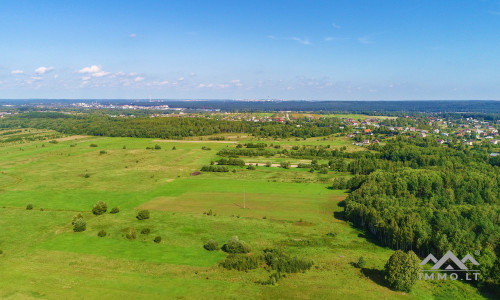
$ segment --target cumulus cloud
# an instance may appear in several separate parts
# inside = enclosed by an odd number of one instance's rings
[[[138,36],[134,33],[132,33],[128,36],[131,38],[135,38]]]
[[[144,77],[141,77],[139,76],[135,78],[134,81],[136,82],[140,82],[144,80]]]
[[[89,74],[93,77],[102,77],[106,76],[110,74],[110,72],[107,72],[103,71],[101,67],[96,65],[93,65],[89,67],[85,67],[78,71],[78,73],[85,74]]]
[[[35,73],[40,75],[43,74],[48,73],[54,70],[54,67],[42,67],[44,66],[40,67],[36,69],[35,68]]]
[[[15,75],[24,74],[24,71],[22,70],[13,70],[12,69],[11,74]]]

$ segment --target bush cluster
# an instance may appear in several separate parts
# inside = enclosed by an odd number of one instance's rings
[[[269,266],[274,270],[284,273],[291,273],[304,272],[312,267],[313,261],[305,258],[291,257],[285,253],[277,249],[265,249],[264,252],[264,259]]]
[[[206,165],[201,168],[201,171],[208,172],[229,172],[229,170],[226,166],[220,165]]]
[[[218,160],[218,165],[229,165],[244,166],[245,164],[244,160],[236,158],[222,158]]]
[[[206,242],[204,246],[203,246],[206,250],[211,251],[219,250],[219,246],[216,240],[210,240]]]
[[[150,218],[150,214],[148,210],[140,210],[137,215],[136,218],[139,220],[143,220],[148,219]]]
[[[110,212],[111,214],[115,214],[120,212],[119,208],[117,207],[113,207]]]
[[[154,242],[156,243],[160,243],[162,239],[161,236],[157,236],[154,238]]]
[[[28,205],[27,203],[26,210],[32,210],[33,208],[33,204],[29,203]]]
[[[136,233],[136,229],[134,228],[128,228],[126,234],[126,238],[130,240],[132,240],[136,239],[137,235]]]
[[[245,271],[257,268],[261,260],[260,257],[253,255],[249,256],[242,254],[231,254],[226,257],[226,259],[220,263],[221,266],[229,270],[234,269],[240,271]]]
[[[92,213],[95,215],[100,215],[104,214],[107,210],[107,205],[106,203],[102,201],[98,201],[94,206],[92,210]]]
[[[251,247],[243,241],[240,241],[237,236],[233,236],[227,243],[223,245],[222,249],[224,252],[236,254],[241,253],[248,253],[251,251]]]
[[[73,230],[75,232],[82,232],[86,230],[86,223],[83,218],[79,218],[75,220],[73,224],[74,225]]]
[[[107,234],[108,233],[104,230],[100,230],[98,233],[98,237],[105,237]]]
[[[141,234],[148,234],[152,231],[148,228],[144,228],[141,230]]]

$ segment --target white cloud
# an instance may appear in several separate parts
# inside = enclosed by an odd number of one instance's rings
[[[140,82],[144,80],[144,77],[141,77],[139,76],[135,78],[134,81],[136,82]]]
[[[156,81],[145,84],[148,86],[164,86],[169,84],[169,81],[165,81],[167,80],[163,81]]]
[[[93,65],[89,67],[85,67],[78,71],[78,73],[85,74],[91,74],[92,77],[103,77],[108,75],[112,73],[103,71],[101,67],[96,65]]]
[[[332,22],[332,26],[337,29],[341,29],[342,27],[340,25],[333,23]]]
[[[178,81],[182,81],[186,78],[183,77],[180,77],[179,76]]]
[[[35,68],[35,73],[38,74],[43,74],[48,73],[54,70],[54,67],[42,67],[44,66],[40,67],[36,69]]]
[[[102,71],[100,66],[94,65],[90,66],[92,67],[85,67],[78,71],[78,73],[86,74],[91,73],[96,73]]]
[[[16,75],[20,74],[24,74],[24,71],[22,70],[13,70],[12,69],[11,74]]]
[[[81,78],[83,82],[84,81],[87,81],[91,79],[91,77],[89,76],[85,76]]]
[[[60,75],[56,74],[52,77],[55,79],[57,79],[59,76]]]
[[[138,36],[134,33],[132,33],[128,36],[131,38],[135,38]]]

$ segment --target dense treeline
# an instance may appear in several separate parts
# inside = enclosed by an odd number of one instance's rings
[[[259,123],[244,121],[231,121],[210,119],[201,117],[174,117],[154,118],[144,117],[132,118],[112,117],[99,114],[92,114],[72,115],[54,112],[43,113],[39,112],[30,112],[0,120],[0,128],[27,128],[50,129],[67,134],[84,134],[96,136],[158,138],[180,138],[192,136],[201,136],[225,133],[245,133],[261,137],[270,137],[281,138],[298,137],[302,138],[324,136],[339,132],[340,119],[335,118],[324,118],[317,120],[295,122],[291,124],[287,123]]]
[[[500,183],[500,168],[491,164],[487,152],[480,150],[434,146],[432,141],[399,138],[379,148],[379,154],[375,157],[357,159],[346,168],[354,174],[361,174],[350,180],[340,179],[335,181],[334,188],[346,188],[352,190],[345,202],[345,217],[355,225],[364,228],[376,237],[381,244],[406,251],[411,250],[424,257],[431,253],[438,257],[450,250],[460,257],[479,251],[480,255],[476,257],[480,264],[483,284],[499,285],[500,279],[497,274],[500,270],[500,219],[499,215]],[[331,164],[342,168],[342,164],[337,160]]]

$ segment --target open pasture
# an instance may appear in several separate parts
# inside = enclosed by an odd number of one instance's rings
[[[482,298],[473,287],[457,282],[445,282],[438,285],[420,281],[410,294],[394,291],[381,284],[380,271],[393,251],[379,246],[364,237],[364,233],[343,221],[341,201],[346,197],[343,191],[329,189],[333,177],[346,175],[332,172],[326,175],[312,174],[303,169],[289,169],[259,167],[253,171],[237,167],[235,173],[206,173],[196,176],[189,175],[216,158],[217,150],[234,144],[201,141],[197,142],[166,141],[158,142],[151,139],[83,137],[66,137],[54,143],[39,141],[3,145],[0,149],[0,225],[3,230],[0,236],[0,298],[13,299],[40,298],[110,298],[127,297],[156,299],[173,298],[200,298],[253,299],[257,298],[364,299],[426,299],[465,295],[469,298]],[[290,274],[274,287],[257,283],[268,278],[270,273],[262,268],[246,272],[228,271],[217,265],[227,255],[220,251],[208,252],[201,247],[210,238],[222,245],[233,235],[248,243],[256,254],[266,248],[281,247],[292,255],[311,258],[314,262],[313,268],[305,273]],[[90,212],[97,200],[106,202],[109,209],[119,207],[120,213],[95,216]],[[73,216],[82,213],[88,227],[84,232],[74,233],[71,223]],[[138,221],[135,217],[139,209],[148,209],[151,213],[151,219]],[[362,255],[368,263],[362,271],[350,265]],[[125,237],[132,230],[137,233],[135,240]],[[101,229],[108,233],[104,238],[96,236]],[[160,244],[152,241],[157,235],[162,237]],[[33,210],[25,210],[27,203],[33,203]],[[212,150],[201,150],[202,146],[209,146]],[[153,148],[157,143],[162,149],[147,149]],[[140,233],[148,228],[150,233]]]

